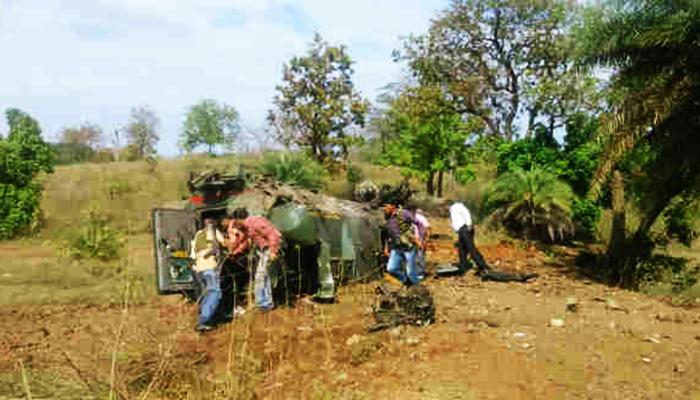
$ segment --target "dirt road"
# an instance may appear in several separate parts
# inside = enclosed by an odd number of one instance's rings
[[[258,398],[545,399],[700,399],[700,310],[675,308],[661,301],[578,278],[568,268],[572,260],[563,255],[554,260],[533,249],[524,250],[513,245],[502,244],[482,247],[487,260],[502,267],[539,272],[540,278],[528,284],[482,282],[474,276],[427,280],[437,300],[438,323],[427,327],[405,327],[374,334],[365,334],[373,297],[373,284],[343,288],[337,304],[321,305],[301,300],[294,308],[281,308],[269,314],[250,313],[213,333],[200,336],[192,331],[195,308],[176,297],[160,298],[136,307],[98,306],[20,306],[0,308],[0,399],[23,398],[29,389],[34,398],[106,398],[111,388],[122,398]],[[441,243],[432,257],[437,260],[453,258],[449,244]],[[567,302],[576,301],[576,311],[567,311]]]

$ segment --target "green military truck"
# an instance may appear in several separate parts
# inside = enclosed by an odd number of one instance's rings
[[[380,259],[382,251],[380,236],[380,219],[377,211],[364,204],[340,199],[281,184],[265,178],[254,179],[241,173],[234,175],[224,175],[211,171],[188,179],[190,197],[180,203],[152,210],[153,239],[158,293],[163,294],[197,294],[200,287],[190,270],[190,242],[206,217],[221,221],[236,208],[245,206],[252,215],[265,215],[281,231],[284,241],[283,252],[273,269],[273,284],[277,293],[294,294],[312,293],[319,300],[330,301],[334,299],[337,285],[355,281],[365,281],[381,276]],[[250,265],[250,260],[236,260],[226,259],[227,270],[243,274]]]

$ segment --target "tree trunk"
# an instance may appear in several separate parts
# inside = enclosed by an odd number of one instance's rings
[[[618,170],[614,170],[611,183],[612,201],[612,208],[613,216],[610,241],[608,245],[608,255],[612,261],[619,260],[624,258],[623,252],[625,247],[626,235],[626,221],[625,206],[624,185],[623,174]]]
[[[428,178],[426,182],[426,190],[431,197],[435,194],[434,181],[434,172],[430,171]]]
[[[437,196],[438,198],[442,198],[443,194],[443,181],[444,171],[442,170],[441,169],[438,173],[437,192]]]

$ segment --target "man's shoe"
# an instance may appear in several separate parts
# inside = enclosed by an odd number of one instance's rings
[[[208,332],[213,330],[216,329],[212,326],[204,324],[199,324],[195,329],[197,332],[202,333]]]

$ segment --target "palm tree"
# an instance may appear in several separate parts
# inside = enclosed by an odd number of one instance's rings
[[[262,173],[275,179],[276,181],[312,190],[318,190],[323,187],[324,179],[326,173],[323,167],[315,161],[301,154],[285,153],[270,153],[265,156],[260,166]]]
[[[605,119],[598,137],[605,143],[606,150],[592,184],[591,196],[596,198],[620,159],[642,142],[648,145],[653,154],[643,167],[647,175],[642,189],[645,195],[639,205],[642,212],[642,219],[622,252],[615,255],[621,283],[630,284],[640,256],[649,252],[648,231],[673,199],[681,195],[697,196],[700,188],[700,154],[697,143],[700,138],[700,2],[692,0],[611,0],[593,12],[579,38],[585,61],[590,64],[612,67],[614,72],[611,82],[612,93],[622,99],[614,104],[614,109]]]
[[[492,216],[513,232],[521,236],[534,237],[556,241],[573,235],[574,229],[571,217],[571,204],[574,198],[574,194],[569,185],[559,179],[552,173],[539,168],[534,168],[530,170],[517,169],[503,174],[494,181],[487,192],[486,201],[487,209],[493,210]]]

